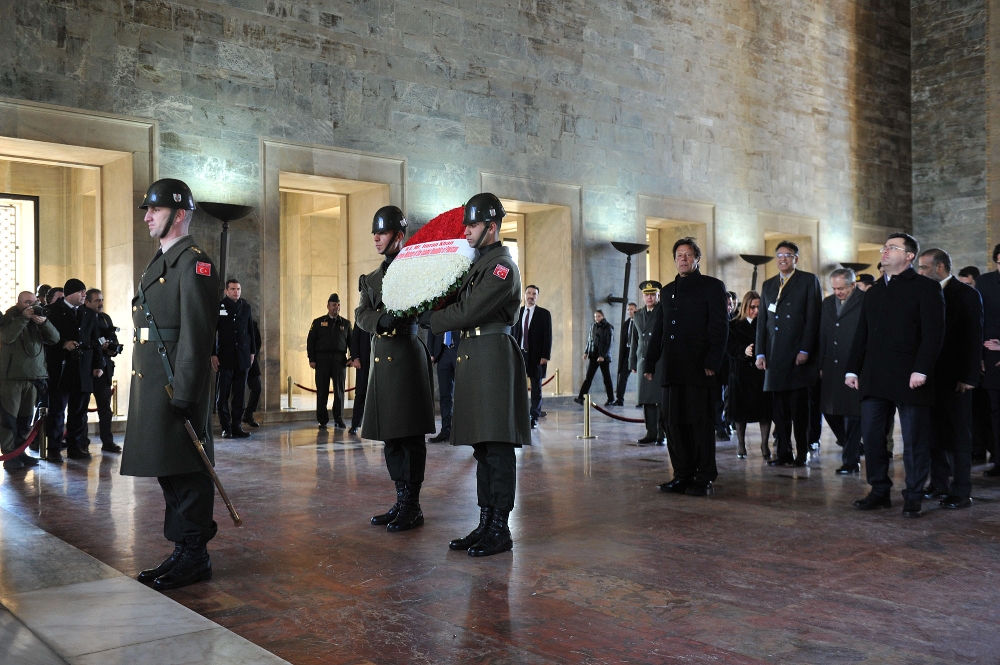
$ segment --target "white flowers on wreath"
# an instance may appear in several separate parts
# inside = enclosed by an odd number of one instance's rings
[[[383,280],[382,299],[387,309],[397,316],[402,317],[413,315],[432,309],[458,289],[464,276],[471,266],[474,253],[465,240],[450,240],[419,244],[406,247],[390,265]]]

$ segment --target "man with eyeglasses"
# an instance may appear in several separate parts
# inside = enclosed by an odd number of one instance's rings
[[[983,377],[982,386],[989,396],[992,427],[992,437],[990,455],[994,465],[983,473],[988,477],[1000,477],[1000,269],[980,274],[974,283],[982,298],[984,311]],[[1000,243],[993,248],[992,259],[1000,268]]]
[[[768,462],[769,466],[806,466],[809,447],[808,430],[809,409],[808,390],[818,382],[818,364],[815,360],[819,334],[822,295],[819,280],[815,274],[796,269],[799,250],[794,241],[782,240],[776,248],[776,265],[780,274],[765,281],[761,289],[761,307],[756,340],[756,366],[765,372],[764,391],[772,393],[773,415],[778,456]],[[793,427],[797,452],[793,458],[791,442]]]
[[[920,517],[925,483],[929,475],[932,432],[931,408],[935,400],[934,369],[941,350],[945,327],[945,303],[939,283],[916,272],[911,265],[920,250],[917,241],[905,232],[890,235],[880,255],[884,274],[866,293],[847,368],[845,384],[860,391],[863,441],[880,443],[884,438],[887,423],[898,409],[903,434],[905,479],[903,517]],[[891,507],[890,493],[892,484],[888,474],[889,454],[883,445],[865,445],[867,480],[872,489],[867,496],[853,503],[860,511]]]

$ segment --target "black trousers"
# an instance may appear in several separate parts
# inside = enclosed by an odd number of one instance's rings
[[[860,453],[862,437],[861,416],[849,416],[830,414],[824,414],[826,421],[836,437],[838,444],[843,445],[842,456],[842,464],[848,466],[860,463]]]
[[[628,368],[628,362],[623,362],[619,364],[615,393],[617,401],[623,401],[625,393],[627,392],[628,382],[632,372]]]
[[[457,353],[455,347],[443,347],[436,366],[439,390],[439,399],[441,418],[441,432],[451,432],[454,400],[454,389]]]
[[[586,394],[590,392],[591,385],[599,366],[601,371],[606,391],[608,401],[613,401],[615,398],[610,373],[610,361],[606,359],[599,363],[596,358],[590,357],[589,363],[585,379],[579,394],[581,398]]]
[[[993,464],[996,465],[1000,462],[1000,390],[988,390],[990,402],[990,407],[992,434],[991,446],[990,451]]]
[[[714,394],[718,389],[687,386],[669,385],[662,388],[661,415],[667,436],[667,447],[675,479],[692,480],[699,482],[714,482],[717,477],[715,428],[714,419]]]
[[[111,378],[107,373],[102,376],[94,379],[94,391],[93,395],[97,405],[97,410],[99,421],[99,429],[101,442],[105,445],[110,445],[114,443],[113,439],[112,428],[113,411],[111,407],[112,401],[112,387]]]
[[[659,404],[643,404],[643,413],[646,430],[646,438],[656,438],[659,440],[665,438],[665,431],[660,412],[661,410]]]
[[[346,368],[343,357],[338,357],[332,354],[319,354],[316,359],[315,375],[317,403],[317,422],[325,425],[330,419],[327,409],[327,405],[331,380],[333,384],[334,397],[332,410],[335,421],[342,421]]]
[[[218,374],[218,381],[216,407],[222,429],[231,430],[233,425],[240,426],[245,400],[245,393],[248,370],[229,369],[220,367]]]
[[[392,480],[415,484],[423,483],[426,460],[426,443],[423,435],[388,440],[384,442],[384,455],[387,469]]]
[[[788,461],[793,459],[791,443],[792,435],[794,430],[796,449],[795,457],[803,461],[807,457],[809,443],[808,434],[809,405],[807,388],[801,388],[792,390],[772,392],[773,413],[775,436],[777,444],[777,460]]]
[[[493,506],[497,511],[508,513],[513,510],[516,486],[516,458],[513,444],[493,442],[473,444],[473,455],[477,462],[477,500],[480,507]]]
[[[262,386],[261,375],[257,373],[248,374],[247,383],[249,390],[249,395],[246,407],[243,414],[247,417],[252,417],[258,408],[262,392]]]
[[[971,429],[972,417],[972,390],[964,393],[955,391],[947,392],[941,391],[936,394],[935,406],[930,410],[934,434],[930,452],[931,469],[930,473],[931,487],[935,490],[945,491],[952,496],[967,498],[971,496],[972,437]]]
[[[189,473],[157,477],[162,489],[166,505],[164,521],[164,537],[170,541],[190,545],[204,545],[216,535],[218,527],[213,518],[215,491],[214,484],[207,470]]]
[[[904,448],[905,489],[901,492],[904,499],[922,499],[924,485],[929,475],[930,459],[930,447],[932,438],[931,407],[922,405],[898,404],[884,398],[869,397],[862,399],[862,436],[865,441],[884,441],[887,421],[891,421],[897,408],[899,412]],[[876,495],[888,496],[893,484],[888,475],[889,453],[884,445],[867,445],[865,451],[867,481]]]
[[[978,387],[972,391],[972,402],[973,424],[972,428],[973,440],[973,459],[985,459],[987,452],[993,450],[993,431],[991,421],[991,412],[989,391],[984,388]]]
[[[47,437],[50,450],[58,451],[64,448],[84,450],[88,447],[87,428],[87,411],[91,394],[90,392],[49,390],[49,406],[46,418]],[[66,435],[64,441],[64,430]]]
[[[369,375],[369,359],[362,359],[360,368],[356,370],[355,379],[355,389],[353,392],[354,402],[353,400],[352,418],[351,427],[356,428],[361,427],[364,411],[367,392],[367,386]]]
[[[819,383],[817,383],[807,389],[808,399],[808,421],[807,439],[810,444],[819,442],[822,434],[822,424],[823,416],[820,402],[821,400],[821,388]]]

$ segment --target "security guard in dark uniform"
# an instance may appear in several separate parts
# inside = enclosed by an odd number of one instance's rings
[[[237,279],[228,279],[225,294],[220,303],[215,351],[211,357],[212,366],[218,373],[217,399],[216,408],[219,417],[223,438],[247,438],[251,434],[242,429],[242,419],[245,403],[245,392],[249,371],[255,359],[256,347],[251,307],[248,301],[241,298],[241,286]]]
[[[662,285],[654,280],[646,280],[639,285],[643,294],[644,306],[634,313],[629,363],[630,371],[637,373],[643,366],[656,319],[659,315],[659,296]],[[664,359],[662,356],[657,364],[654,378],[650,380],[640,374],[637,392],[637,404],[643,407],[646,435],[636,442],[641,445],[653,444],[662,445],[666,443],[665,429],[661,417],[662,384]]]
[[[99,377],[95,378],[93,394],[97,407],[99,422],[99,431],[103,452],[120,453],[122,448],[113,441],[112,424],[114,413],[112,409],[113,393],[113,385],[115,365],[113,358],[119,354],[121,348],[117,334],[119,330],[114,324],[110,316],[103,311],[104,303],[103,293],[98,289],[92,288],[87,291],[85,306],[96,312],[98,336],[105,359],[104,373]]]
[[[313,319],[307,337],[307,354],[310,367],[314,369],[317,401],[316,411],[319,428],[326,428],[329,418],[327,405],[330,383],[332,378],[334,391],[333,415],[336,428],[347,428],[343,418],[343,407],[347,357],[349,353],[351,330],[351,323],[340,315],[341,304],[338,294],[334,293],[329,296],[327,306],[329,314]]]
[[[455,380],[455,399],[451,441],[453,445],[471,445],[477,462],[477,495],[481,522],[470,534],[449,543],[450,550],[466,549],[471,556],[487,556],[510,550],[513,545],[507,518],[514,506],[516,479],[515,447],[530,445],[530,418],[524,361],[520,346],[511,334],[520,312],[521,282],[517,266],[499,238],[500,227],[505,211],[496,195],[484,193],[473,196],[464,208],[465,238],[477,252],[477,258],[461,283],[455,303],[436,312],[424,312],[420,318],[421,324],[429,324],[435,335],[454,330],[462,330]]]
[[[433,391],[430,357],[413,318],[401,319],[388,312],[382,300],[382,286],[384,275],[403,246],[407,222],[401,210],[394,206],[385,206],[375,213],[372,229],[376,250],[385,257],[383,263],[374,271],[363,277],[360,283],[360,303],[355,312],[355,325],[373,335],[371,361],[361,435],[365,438],[385,441],[384,454],[390,476],[396,485],[397,501],[386,513],[374,516],[370,522],[377,526],[385,525],[390,532],[404,531],[422,525],[424,520],[419,503],[419,492],[423,481],[426,458],[425,434],[434,432]]]
[[[151,185],[140,208],[146,209],[145,220],[152,236],[161,246],[141,276],[139,288],[132,304],[135,331],[129,410],[121,463],[122,475],[158,478],[166,501],[164,536],[175,544],[174,552],[157,567],[142,571],[137,578],[159,590],[173,589],[211,578],[212,568],[206,545],[217,533],[217,525],[213,519],[214,483],[186,430],[184,419],[189,420],[214,464],[214,452],[211,422],[211,364],[217,317],[220,280],[214,263],[195,243],[188,230],[196,204],[185,182],[166,178]],[[165,358],[159,351],[161,344],[166,352]]]

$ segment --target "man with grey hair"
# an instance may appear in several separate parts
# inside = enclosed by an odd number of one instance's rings
[[[842,475],[860,472],[861,420],[861,406],[857,391],[846,386],[844,382],[847,362],[858,323],[865,294],[863,290],[856,288],[855,272],[848,268],[834,270],[830,278],[833,294],[824,299],[822,303],[818,360],[821,381],[820,390],[820,403],[821,411],[842,448],[842,466],[835,473]]]
[[[930,449],[930,484],[924,494],[924,499],[938,499],[941,507],[949,509],[967,508],[971,506],[972,423],[972,393],[979,380],[983,334],[983,301],[976,289],[953,278],[950,255],[940,249],[934,248],[923,251],[918,258],[918,272],[941,284],[946,313],[944,340],[935,368],[935,403],[931,410],[933,433]]]

